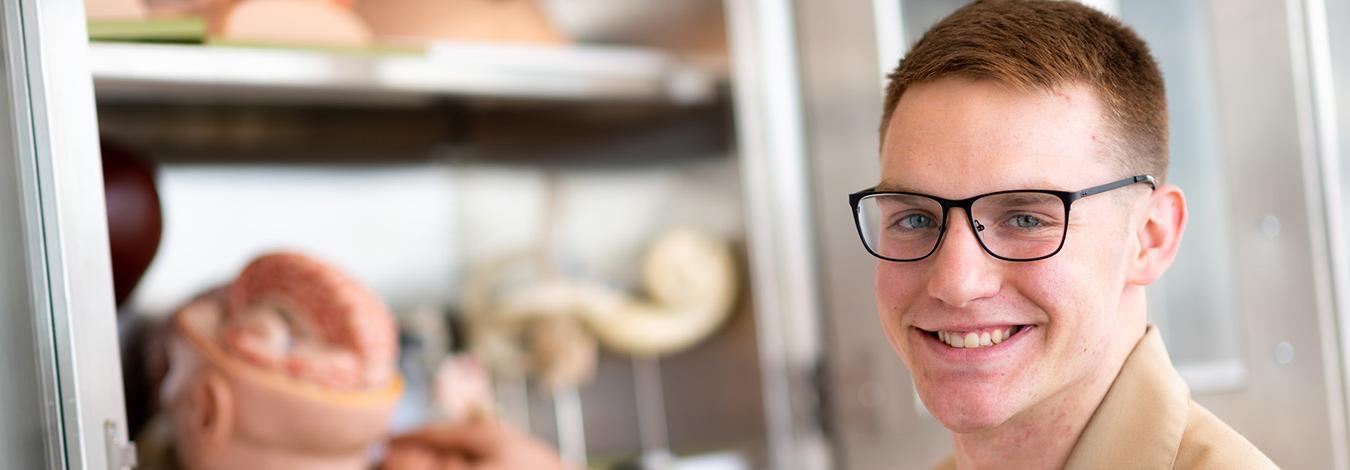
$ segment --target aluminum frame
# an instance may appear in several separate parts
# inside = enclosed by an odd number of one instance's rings
[[[1308,145],[1314,124],[1309,115],[1306,68],[1307,54],[1300,0],[1277,2],[1242,0],[1209,3],[1215,77],[1215,94],[1219,108],[1219,140],[1226,158],[1229,187],[1244,189],[1228,193],[1233,251],[1243,254],[1234,265],[1235,303],[1243,324],[1243,355],[1247,358],[1249,383],[1240,391],[1196,397],[1199,401],[1263,449],[1278,464],[1291,468],[1344,468],[1346,424],[1336,330],[1327,277],[1330,266],[1326,251],[1327,222],[1322,209],[1316,155]],[[1262,224],[1274,219],[1284,228],[1274,232],[1262,229]],[[1286,438],[1291,435],[1305,436],[1295,442]]]
[[[830,457],[818,410],[817,371],[822,357],[819,288],[813,235],[809,167],[803,135],[803,116],[796,49],[795,12],[789,3],[769,0],[725,0],[725,6],[732,65],[733,96],[747,220],[746,225],[754,303],[767,432],[768,462],[756,462],[754,466],[781,469],[829,468]]]
[[[4,455],[7,464],[26,468],[65,467],[65,442],[62,432],[63,422],[55,355],[55,346],[47,287],[47,272],[43,257],[44,250],[37,196],[37,181],[21,12],[19,3],[7,2],[0,6],[0,20],[3,24],[0,48],[3,61],[0,88],[3,93],[3,110],[0,114],[0,149],[8,158],[0,159],[0,221],[0,265],[0,308],[11,313],[0,336],[4,356],[0,368],[9,382],[0,392],[0,413],[7,417],[7,423],[0,430],[0,455]],[[33,385],[26,388],[19,385],[25,383]]]
[[[1299,81],[1300,119],[1305,122],[1303,138],[1304,159],[1314,162],[1306,167],[1320,192],[1310,191],[1309,198],[1316,208],[1319,201],[1324,237],[1315,238],[1313,242],[1321,244],[1330,265],[1317,278],[1328,298],[1321,299],[1334,309],[1334,336],[1324,333],[1325,350],[1337,346],[1337,353],[1327,353],[1339,357],[1340,382],[1327,389],[1334,411],[1341,420],[1337,432],[1335,468],[1350,468],[1350,456],[1347,452],[1350,399],[1345,382],[1350,374],[1350,297],[1350,229],[1347,225],[1345,204],[1350,204],[1341,180],[1345,155],[1343,128],[1350,99],[1338,96],[1338,78],[1344,84],[1350,77],[1335,74],[1337,70],[1344,70],[1350,58],[1350,36],[1332,28],[1333,24],[1350,18],[1350,7],[1324,0],[1288,1],[1291,23],[1291,41],[1295,46],[1293,54],[1307,56],[1304,61],[1295,64],[1295,75]],[[1340,47],[1339,56],[1332,51]]]
[[[46,462],[53,468],[127,468],[134,465],[134,453],[127,443],[123,395],[99,148],[92,83],[87,61],[87,34],[82,0],[19,0],[4,3],[3,41],[9,82],[10,116],[14,121],[21,213],[28,277],[24,280],[32,299],[29,309],[35,324],[44,405]]]

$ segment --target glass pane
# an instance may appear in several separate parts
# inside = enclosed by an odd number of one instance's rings
[[[904,25],[906,50],[915,42],[934,24],[968,2],[964,0],[925,0],[919,1],[910,0],[903,2],[902,11]]]
[[[1217,109],[1214,96],[1206,1],[1178,2],[1167,0],[1127,0],[1119,2],[1121,17],[1153,46],[1153,52],[1165,76],[1170,117],[1170,145],[1171,163],[1167,182],[1185,190],[1191,217],[1177,259],[1166,275],[1150,289],[1150,320],[1160,328],[1174,363],[1196,393],[1239,387],[1245,382],[1246,370],[1240,355],[1240,324],[1232,304],[1233,292],[1231,235],[1224,230],[1229,225],[1223,163],[1217,137]]]
[[[1350,29],[1335,26],[1350,22],[1350,2],[1328,0],[1324,2],[1327,16],[1324,21],[1327,28],[1334,95],[1334,102],[1319,102],[1317,106],[1329,106],[1334,108],[1333,114],[1337,127],[1334,131],[1337,137],[1332,157],[1324,163],[1328,171],[1335,171],[1339,174],[1333,176],[1331,187],[1327,188],[1327,196],[1337,199],[1327,201],[1330,208],[1340,207],[1339,233],[1333,232],[1333,249],[1339,249],[1339,259],[1336,297],[1340,303],[1341,315],[1340,319],[1343,325],[1349,320],[1350,310]],[[1350,349],[1342,346],[1343,354]],[[1342,326],[1341,332],[1345,332],[1346,328]],[[1310,21],[1320,21],[1316,17]]]

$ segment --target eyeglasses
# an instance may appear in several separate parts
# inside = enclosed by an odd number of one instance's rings
[[[1066,237],[1071,204],[1079,199],[1139,183],[1146,183],[1156,190],[1156,180],[1150,175],[1139,175],[1077,191],[1029,190],[1000,191],[958,200],[951,200],[918,193],[889,191],[863,190],[849,195],[857,230],[868,252],[881,259],[898,262],[920,261],[935,253],[947,231],[948,214],[952,208],[961,208],[966,212],[971,229],[982,248],[990,255],[1001,260],[1022,262],[1041,260],[1055,255],[1062,249]]]

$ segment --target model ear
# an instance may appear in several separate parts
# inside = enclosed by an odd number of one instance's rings
[[[1138,244],[1128,278],[1130,284],[1149,285],[1156,281],[1171,265],[1174,260],[1182,238],[1188,216],[1184,194],[1178,187],[1171,185],[1163,185],[1154,190],[1150,196],[1144,220],[1135,233]]]
[[[190,393],[191,419],[188,425],[194,427],[192,434],[202,437],[204,445],[213,446],[222,444],[228,439],[232,432],[234,414],[233,401],[228,384],[218,374],[209,371],[203,373],[193,385]]]

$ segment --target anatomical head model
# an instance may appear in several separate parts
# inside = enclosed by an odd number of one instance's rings
[[[167,341],[168,369],[160,394],[174,428],[176,457],[184,467],[194,469],[366,469],[368,448],[386,435],[386,424],[404,386],[395,368],[397,349],[395,320],[381,301],[346,275],[316,260],[297,254],[279,253],[264,256],[252,261],[232,283],[192,301],[173,316]]]

